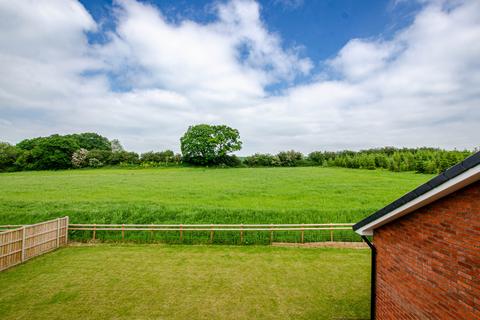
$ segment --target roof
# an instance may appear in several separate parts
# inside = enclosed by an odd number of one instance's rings
[[[451,167],[437,176],[408,193],[381,209],[357,223],[353,226],[353,230],[362,235],[373,235],[373,230],[381,226],[413,211],[466,186],[476,181],[480,180],[480,152],[477,152],[459,163]]]

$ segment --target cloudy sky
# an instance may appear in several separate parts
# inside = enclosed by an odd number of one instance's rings
[[[104,1],[50,0],[0,0],[0,140],[16,143],[25,138],[49,135],[54,133],[97,132],[111,139],[119,138],[127,149],[139,152],[169,148],[178,151],[180,137],[189,125],[201,123],[224,124],[239,129],[244,145],[241,154],[295,149],[299,151],[353,149],[383,146],[431,146],[447,148],[472,148],[480,146],[480,1],[342,1],[275,0],[258,2],[245,0],[219,1],[147,1],[126,0]]]

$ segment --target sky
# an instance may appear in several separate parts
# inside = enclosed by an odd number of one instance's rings
[[[228,125],[239,130],[244,148],[236,154],[269,153],[293,149],[306,153],[316,150],[360,149],[385,146],[410,147],[430,146],[451,149],[472,149],[480,146],[480,1],[441,0],[327,1],[290,0],[154,1],[32,0],[16,1],[0,0],[0,140],[15,144],[23,139],[59,133],[96,132],[112,139],[119,139],[127,150],[140,152],[169,149],[179,152],[179,139],[190,125],[203,123]]]

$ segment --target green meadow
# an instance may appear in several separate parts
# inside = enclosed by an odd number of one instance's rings
[[[359,170],[340,168],[308,167],[289,168],[232,168],[224,169],[202,168],[100,169],[0,173],[0,224],[27,224],[67,215],[72,223],[206,223],[210,224],[227,223],[333,223],[356,222],[427,180],[432,176],[408,172],[395,173],[383,170]],[[139,238],[145,240],[168,240],[168,235],[137,234],[128,236],[132,239]],[[246,242],[262,242],[266,236],[258,235],[246,235]],[[116,239],[117,235],[98,232],[99,239]],[[78,232],[71,235],[80,239],[90,237],[86,232]],[[312,232],[305,237],[321,237],[327,236]],[[220,234],[215,242],[222,242],[231,236],[226,235],[224,240]],[[280,233],[277,240],[294,236]],[[345,232],[340,237],[356,237],[350,232]],[[190,239],[200,239],[199,235],[191,234]],[[187,234],[185,241],[190,241]]]

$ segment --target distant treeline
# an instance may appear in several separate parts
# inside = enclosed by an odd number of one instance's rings
[[[106,166],[129,166],[150,167],[186,165],[191,164],[188,160],[170,150],[156,152],[152,151],[141,154],[124,150],[119,141],[115,139],[111,141],[97,133],[81,133],[66,135],[55,135],[24,140],[15,145],[0,142],[0,171],[45,170],[51,170],[89,167],[94,168]],[[381,168],[393,171],[415,171],[421,173],[437,173],[442,171],[471,155],[472,151],[450,151],[433,148],[401,148],[386,147],[359,151],[340,151],[336,152],[322,151],[316,151],[306,155],[296,151],[282,151],[275,155],[267,154],[257,154],[240,158],[234,155],[222,156],[225,160],[215,166],[246,167],[276,167],[315,166],[338,167],[369,169]]]
[[[266,166],[315,166],[338,167],[366,169],[372,170],[380,168],[398,172],[403,171],[415,171],[419,173],[438,173],[461,161],[473,153],[467,150],[461,151],[455,150],[451,151],[434,148],[403,148],[385,147],[358,151],[350,151],[348,150],[335,152],[325,151],[316,151],[304,156],[301,152],[291,151],[281,152],[276,155],[264,154],[256,154],[243,159],[244,164],[251,167]]]
[[[4,142],[0,142],[0,171],[45,170],[52,170],[90,167],[94,168],[106,166],[134,166],[139,165],[146,166],[173,165],[181,163],[181,155],[176,154],[172,151],[168,150],[160,152],[148,152],[140,155],[134,152],[125,151],[118,140],[109,141],[107,138],[95,133],[79,133],[81,134],[61,135],[56,134],[46,137],[41,137],[23,140],[14,146]]]

